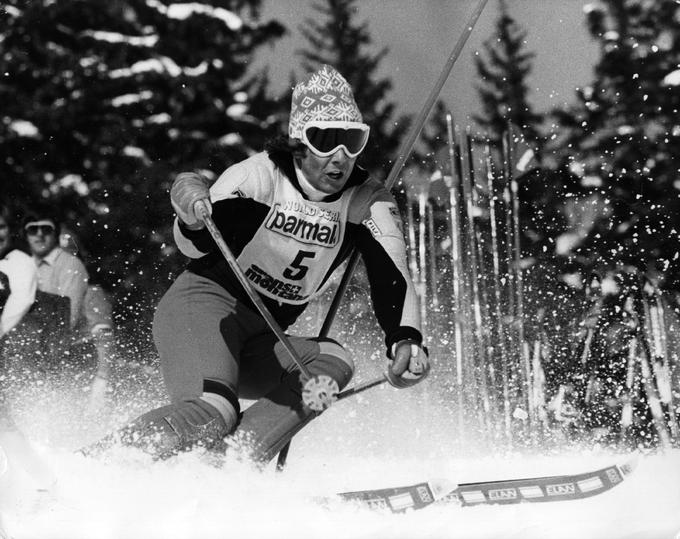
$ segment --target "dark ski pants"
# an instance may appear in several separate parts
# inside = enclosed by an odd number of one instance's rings
[[[176,280],[159,303],[153,322],[153,335],[161,360],[161,369],[167,391],[172,402],[196,399],[208,388],[220,387],[235,398],[258,399],[243,413],[237,432],[251,446],[253,459],[259,462],[267,462],[316,414],[302,405],[299,370],[260,314],[240,303],[226,290],[211,280],[185,270]],[[342,346],[329,339],[290,337],[291,343],[312,375],[325,374],[336,380],[341,389],[348,384],[353,374],[353,363]]]

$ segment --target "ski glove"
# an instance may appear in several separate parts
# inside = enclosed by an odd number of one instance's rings
[[[197,230],[203,228],[204,224],[199,218],[196,213],[196,202],[203,201],[207,207],[209,212],[212,212],[208,180],[200,174],[193,172],[185,172],[177,175],[171,188],[170,195],[172,205],[180,220],[191,230]]]
[[[392,359],[389,361],[386,376],[389,383],[396,388],[405,388],[413,386],[426,378],[430,369],[429,359],[426,350],[418,343],[410,339],[406,339],[398,342],[393,345],[391,351]]]

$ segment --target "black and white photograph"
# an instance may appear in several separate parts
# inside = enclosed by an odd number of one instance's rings
[[[0,539],[680,539],[680,0],[4,0],[0,5]]]

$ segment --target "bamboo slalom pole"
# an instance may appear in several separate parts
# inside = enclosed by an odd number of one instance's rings
[[[459,217],[459,201],[455,149],[455,143],[453,131],[453,119],[451,114],[447,112],[446,119],[449,165],[450,169],[449,200],[450,209],[449,220],[449,231],[451,239],[451,252],[452,290],[454,313],[454,336],[456,369],[457,409],[458,432],[463,434],[464,392],[463,381],[464,383],[463,359],[464,349],[462,320],[463,316],[463,303],[461,295],[462,264],[460,243],[461,231]]]
[[[634,391],[636,387],[636,378],[637,363],[635,346],[631,340],[628,347],[626,375],[624,394],[622,400],[623,402],[621,412],[620,424],[622,437],[626,437],[633,422],[633,407]]]
[[[513,228],[510,188],[511,169],[507,137],[503,135],[502,144],[503,184],[502,190],[503,208],[504,217],[503,224],[504,242],[503,257],[505,265],[506,284],[504,288],[507,305],[506,313],[508,321],[507,341],[509,348],[509,365],[511,406],[513,410],[522,400],[523,391],[521,381],[520,367],[521,361],[521,344],[518,340],[518,335],[516,329],[516,323],[517,317],[515,295],[515,275],[512,262]]]
[[[415,219],[413,213],[413,203],[410,197],[407,194],[406,211],[406,215],[407,221],[406,225],[407,229],[408,253],[408,260],[409,270],[413,278],[416,282],[417,285],[420,278],[418,262],[418,247],[416,230]]]
[[[511,412],[510,407],[509,374],[509,365],[507,349],[505,326],[503,322],[502,293],[501,295],[500,252],[497,226],[496,205],[496,194],[490,149],[488,143],[485,147],[485,158],[488,190],[489,194],[489,212],[493,274],[494,302],[494,315],[496,322],[497,335],[500,351],[500,367],[502,386],[503,404],[502,408],[504,429],[506,439],[512,446]]]
[[[487,348],[482,316],[482,311],[480,293],[480,262],[477,255],[478,252],[473,194],[474,184],[474,172],[469,132],[461,129],[458,134],[461,148],[462,182],[466,220],[468,267],[473,315],[474,355],[476,359],[474,372],[479,385],[479,396],[481,400],[484,413],[484,422],[486,429],[490,426],[488,422],[491,408],[487,380]]]
[[[485,261],[485,239],[481,227],[475,226],[475,233],[477,252],[477,258],[479,265],[479,279],[478,283],[482,325],[483,350],[484,366],[483,370],[486,389],[488,396],[488,405],[491,411],[490,420],[494,425],[494,432],[498,433],[499,402],[503,402],[501,397],[499,400],[496,366],[494,358],[492,319],[490,312],[490,301],[487,283],[488,277]],[[480,207],[479,198],[475,196],[475,207]],[[473,189],[473,195],[477,192]]]
[[[453,155],[452,168],[453,185],[455,185],[456,207],[456,217],[458,233],[457,239],[458,255],[458,285],[460,303],[459,308],[462,349],[463,391],[463,399],[466,412],[466,421],[467,427],[474,427],[473,418],[479,424],[478,410],[478,386],[475,371],[476,366],[475,356],[476,352],[473,340],[473,334],[474,328],[471,324],[471,290],[468,267],[470,262],[467,257],[465,235],[465,204],[462,192],[463,176],[461,152],[456,125],[453,121],[452,126]]]
[[[652,417],[652,422],[658,435],[661,446],[665,449],[671,448],[671,441],[668,426],[665,421],[663,412],[659,396],[653,380],[653,375],[648,356],[643,344],[643,350],[638,354],[638,358],[641,368],[641,378],[647,401]],[[639,342],[639,337],[633,340],[635,343]]]
[[[512,245],[513,255],[513,262],[515,277],[515,285],[518,339],[522,344],[524,352],[523,357],[527,371],[531,372],[530,360],[528,352],[528,346],[525,347],[526,339],[525,335],[524,308],[523,275],[521,264],[521,254],[519,204],[518,185],[513,173],[511,177],[511,191],[513,230],[513,241]],[[527,381],[527,396],[531,391],[531,382],[529,378]],[[533,419],[530,415],[529,420],[529,428],[533,428]]]
[[[485,238],[481,226],[477,226],[477,221],[473,219],[473,229],[475,240],[478,273],[479,307],[482,324],[480,334],[482,338],[484,363],[483,367],[484,379],[484,385],[488,400],[489,409],[493,411],[488,420],[494,424],[494,431],[497,432],[497,421],[498,417],[496,373],[493,355],[491,322],[489,297],[487,284],[488,278],[486,259]],[[466,138],[467,142],[472,203],[477,212],[481,209],[481,198],[478,187],[477,178],[477,168],[476,163],[483,163],[483,159],[475,161],[475,152],[474,141],[468,130]],[[490,384],[492,391],[488,390]]]
[[[668,420],[665,419],[666,415],[662,407],[662,403],[669,404],[669,402],[664,402],[664,393],[660,376],[662,368],[656,365],[658,361],[663,361],[663,358],[656,358],[653,344],[649,338],[652,325],[650,307],[644,295],[642,279],[638,279],[637,294],[636,293],[637,332],[643,351],[642,361],[647,360],[646,364],[642,363],[644,381],[650,407],[654,420],[664,423],[664,435],[671,435],[675,440],[679,439],[678,425],[674,410],[671,406],[671,412],[668,416]],[[667,400],[672,402],[672,392],[668,390]],[[660,432],[661,441],[664,442],[664,438]],[[670,447],[670,438],[667,445]]]
[[[668,329],[666,325],[663,302],[660,291],[654,286],[653,295],[653,304],[645,300],[645,318],[647,322],[647,334],[651,336],[650,348],[653,355],[653,367],[660,398],[667,409],[668,421],[674,443],[680,442],[680,426],[675,412],[676,408],[675,400],[672,389],[672,378],[668,350],[667,333]]]
[[[427,229],[427,252],[429,253],[428,262],[431,297],[432,301],[432,315],[438,313],[440,303],[439,299],[438,284],[439,279],[437,259],[437,250],[435,240],[435,223],[434,206],[429,200],[426,207]],[[431,324],[436,328],[436,324]]]
[[[418,248],[418,267],[419,295],[420,308],[423,339],[426,340],[429,323],[428,309],[427,278],[429,272],[428,264],[426,232],[427,226],[427,190],[420,186],[417,196],[418,220],[418,238],[417,242]]]
[[[513,163],[514,163],[513,132],[511,124],[505,134],[504,159],[507,171],[506,186],[509,190],[509,212],[510,218],[509,243],[511,262],[510,261],[513,288],[511,292],[515,309],[514,314],[514,323],[516,331],[519,356],[519,360],[522,367],[520,371],[523,375],[521,384],[523,396],[522,401],[529,412],[529,404],[528,400],[531,390],[529,374],[531,369],[529,349],[525,339],[523,296],[523,287],[521,261],[518,184],[514,176]],[[532,429],[532,419],[529,415],[528,429]]]

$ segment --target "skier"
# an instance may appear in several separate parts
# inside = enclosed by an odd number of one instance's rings
[[[302,404],[300,373],[280,342],[253,305],[198,216],[197,203],[205,203],[251,284],[284,330],[292,324],[355,246],[361,251],[367,270],[375,312],[384,333],[388,359],[387,378],[395,387],[406,387],[423,380],[430,366],[422,341],[416,295],[406,266],[405,247],[398,210],[390,193],[354,163],[367,144],[369,133],[346,80],[334,68],[325,65],[294,88],[288,138],[271,142],[266,150],[228,168],[211,187],[204,176],[196,172],[179,173],[171,188],[171,203],[177,214],[173,232],[180,251],[193,260],[161,299],[153,320],[153,333],[170,404],[144,414],[117,434],[124,444],[140,447],[161,459],[198,444],[218,448],[229,433],[234,443],[244,441],[256,463],[267,463],[316,413]],[[345,348],[330,338],[289,338],[311,375],[329,375],[341,388],[347,385],[355,367]],[[258,399],[241,414],[238,398]]]

